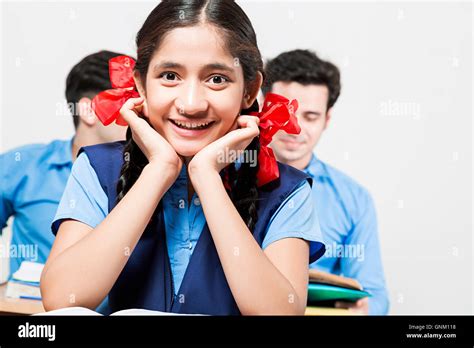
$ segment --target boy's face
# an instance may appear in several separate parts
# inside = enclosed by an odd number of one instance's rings
[[[296,99],[299,105],[296,115],[302,132],[298,135],[292,135],[288,134],[283,131],[279,131],[273,138],[271,145],[278,160],[284,163],[299,161],[306,159],[309,161],[313,149],[319,141],[322,133],[326,128],[330,119],[330,110],[327,110],[327,105],[329,94],[328,88],[323,85],[305,85],[295,82],[282,82],[280,81],[273,84],[271,92],[282,95],[291,100]]]

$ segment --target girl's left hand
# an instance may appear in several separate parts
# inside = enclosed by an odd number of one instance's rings
[[[229,164],[235,161],[235,158],[228,158],[228,154],[241,154],[251,142],[260,132],[258,127],[259,123],[259,118],[255,116],[245,116],[238,116],[233,127],[237,126],[237,129],[231,131],[222,137],[209,144],[197,153],[190,162],[188,166],[189,174],[191,178],[197,172],[206,172],[213,171],[218,173]]]

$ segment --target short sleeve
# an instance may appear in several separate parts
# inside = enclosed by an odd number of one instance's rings
[[[64,191],[51,227],[53,234],[56,234],[62,221],[66,219],[73,219],[84,223],[94,228],[104,219],[108,213],[108,199],[100,184],[99,180],[95,171],[90,164],[88,157],[85,153],[81,153],[74,163]]]
[[[270,220],[266,235],[262,244],[262,249],[264,249],[273,242],[286,238],[300,238],[310,242],[310,256],[309,263],[314,262],[324,254],[325,248],[320,228],[316,207],[312,193],[310,184],[306,180],[292,192],[279,207]]]

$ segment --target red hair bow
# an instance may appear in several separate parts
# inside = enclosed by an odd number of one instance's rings
[[[124,126],[128,125],[120,114],[120,110],[124,103],[130,98],[135,98],[139,97],[133,77],[133,72],[135,65],[135,60],[128,56],[117,56],[109,60],[109,70],[110,80],[113,88],[99,93],[92,99],[92,108],[102,123],[106,126],[114,121],[119,125]]]
[[[279,171],[275,156],[272,150],[269,146],[275,133],[282,129],[289,134],[299,134],[301,130],[296,118],[295,113],[298,107],[297,99],[290,101],[286,98],[280,95],[272,93],[268,93],[265,98],[261,112],[252,112],[250,115],[259,117],[260,121],[259,125],[260,131],[260,144],[261,146],[258,158],[259,168],[257,176],[258,187],[279,178]]]

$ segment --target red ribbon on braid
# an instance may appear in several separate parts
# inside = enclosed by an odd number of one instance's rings
[[[111,83],[113,88],[101,92],[94,97],[92,101],[92,108],[101,122],[106,126],[115,121],[118,125],[124,126],[128,125],[120,114],[120,110],[123,105],[128,99],[140,97],[133,78],[133,73],[135,65],[135,60],[128,56],[117,56],[109,60],[109,74]]]
[[[262,110],[259,112],[253,112],[249,114],[260,118],[260,150],[258,158],[259,168],[257,175],[257,185],[260,187],[280,177],[277,163],[274,155],[272,149],[268,147],[274,135],[277,131],[282,130],[290,134],[299,134],[301,130],[299,126],[295,115],[298,105],[296,100],[289,101],[288,99],[280,95],[272,93],[268,93],[265,98]],[[120,114],[120,110],[124,103],[130,98],[140,97],[133,78],[133,72],[135,65],[135,60],[128,56],[118,56],[109,60],[109,70],[110,80],[113,88],[99,93],[92,99],[92,108],[102,123],[106,126],[115,121],[117,125],[127,126],[127,124]]]
[[[275,156],[272,150],[269,146],[275,133],[282,130],[289,134],[299,134],[301,130],[296,118],[295,113],[298,107],[297,100],[290,100],[280,95],[273,93],[267,93],[264,101],[262,110],[259,112],[252,112],[251,116],[258,116],[260,120],[259,129],[260,127],[260,150],[258,158],[259,170],[257,174],[257,185],[261,186],[279,178],[279,171]]]

